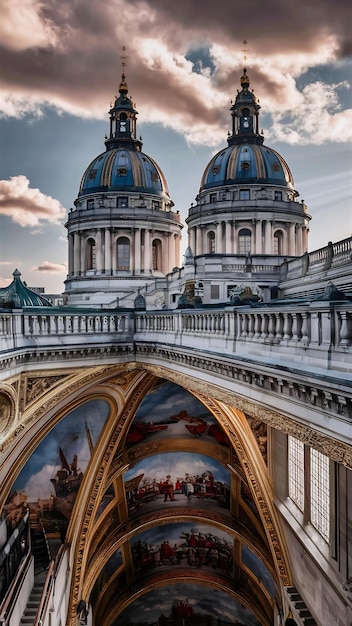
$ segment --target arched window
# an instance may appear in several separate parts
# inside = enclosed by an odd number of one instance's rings
[[[119,120],[119,131],[122,133],[124,133],[128,131],[129,129],[128,119],[126,113],[122,112],[120,115]]]
[[[126,237],[120,237],[117,241],[117,270],[130,270],[130,240]]]
[[[91,270],[96,269],[96,249],[95,240],[92,238],[88,238],[87,243],[86,265],[86,270]]]
[[[208,243],[207,248],[207,253],[210,254],[215,254],[215,233],[212,231],[210,231],[207,236]]]
[[[156,271],[162,271],[162,244],[160,240],[159,239],[155,239],[153,240],[152,249],[152,256],[153,270]]]
[[[279,256],[283,255],[283,235],[282,231],[279,230],[274,233],[274,254],[279,255]]]
[[[251,253],[251,231],[248,229],[241,229],[239,232],[238,238],[238,242],[239,254],[244,254]]]

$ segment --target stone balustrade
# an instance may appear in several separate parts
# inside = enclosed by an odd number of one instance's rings
[[[109,346],[121,343],[146,342],[163,343],[232,356],[262,357],[291,362],[312,364],[332,370],[336,367],[339,371],[352,372],[352,359],[348,357],[349,348],[352,344],[352,303],[341,303],[316,302],[307,305],[267,306],[252,308],[244,307],[217,309],[208,309],[143,312],[100,311],[75,313],[58,310],[0,312],[0,359],[8,359],[10,352],[37,347],[47,348],[93,345]]]
[[[350,237],[335,243],[330,243],[326,246],[310,253],[305,254],[301,257],[289,260],[282,264],[280,268],[280,280],[288,280],[298,278],[315,274],[321,271],[325,271],[345,265],[350,267],[352,259],[352,237]]]

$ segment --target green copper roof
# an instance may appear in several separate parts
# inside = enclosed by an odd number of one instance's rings
[[[28,288],[22,281],[20,277],[21,274],[17,268],[13,273],[14,280],[11,284],[4,288],[0,288],[0,308],[13,308],[36,307],[45,307],[52,306],[50,302],[44,297]]]

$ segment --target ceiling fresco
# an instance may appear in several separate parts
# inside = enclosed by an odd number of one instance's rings
[[[98,623],[109,615],[108,626],[143,626],[232,625],[268,626],[272,623],[275,598],[275,576],[272,560],[253,495],[240,462],[221,426],[209,409],[192,394],[174,383],[159,381],[146,394],[125,432],[115,455],[115,470],[109,472],[111,482],[101,499],[95,515],[96,532],[87,564],[93,567],[101,552],[110,555],[91,588],[90,600],[96,607],[95,618]],[[255,602],[259,608],[256,616],[252,609]],[[116,598],[115,608],[111,606],[111,597]],[[129,601],[132,591],[135,599]]]
[[[5,506],[4,512],[8,522],[15,525],[23,516],[28,507],[33,518],[38,518],[52,538],[56,536],[62,539],[73,509],[83,477],[99,437],[109,413],[109,404],[102,400],[92,400],[81,405],[64,417],[45,437],[37,447],[24,466],[13,485]]]
[[[251,612],[228,594],[215,588],[194,584],[171,584],[148,593],[137,600],[114,622],[112,626],[181,626],[189,624],[203,626],[218,626],[226,624],[226,626],[261,626],[260,622],[255,618]]]
[[[207,406],[192,394],[176,384],[159,379],[146,393],[142,391],[143,380],[140,376],[113,423],[109,402],[101,399],[91,400],[72,410],[42,439],[14,482],[5,506],[5,514],[9,523],[15,524],[29,508],[32,517],[41,522],[51,541],[63,542],[77,532],[73,512],[87,508],[91,494],[82,492],[83,479],[89,467],[100,473],[103,478],[92,516],[89,533],[78,531],[77,537],[86,536],[81,552],[86,573],[79,593],[92,607],[95,622],[110,626],[185,626],[197,624],[204,626],[271,626],[273,620],[276,598],[275,569],[270,549],[252,490],[238,456],[223,428]],[[252,429],[255,454],[262,455],[266,432],[257,421]],[[122,430],[110,458],[106,452],[114,428]],[[122,429],[120,416],[128,415],[130,405],[131,415]],[[93,461],[108,458],[104,470]],[[138,407],[137,394],[145,394]]]

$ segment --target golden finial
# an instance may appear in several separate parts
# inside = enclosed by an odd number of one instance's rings
[[[128,92],[128,87],[125,78],[125,69],[127,62],[127,58],[125,54],[126,48],[125,46],[122,46],[122,50],[121,61],[122,71],[121,82],[119,88],[119,92],[124,94],[125,96]]]
[[[243,40],[243,46],[242,50],[243,54],[243,63],[244,71],[246,71],[247,60],[248,56],[247,56],[249,51],[247,47],[248,43],[247,40]]]
[[[243,54],[243,74],[241,78],[241,86],[248,89],[248,87],[250,83],[249,79],[247,75],[247,70],[246,70],[248,50],[247,45],[247,40],[243,40],[243,46],[242,50]]]

